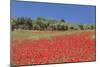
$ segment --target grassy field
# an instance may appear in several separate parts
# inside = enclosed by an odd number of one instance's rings
[[[90,30],[80,31],[37,31],[29,30],[31,31],[27,30],[28,31],[24,30],[18,30],[14,31],[10,34],[12,34],[12,38],[13,40],[18,39],[24,39],[22,38],[27,39],[34,39],[47,38],[49,39],[53,37],[54,36],[68,35],[72,34],[76,34],[80,32],[87,32],[92,31],[94,30]],[[94,35],[93,37],[95,37]]]
[[[12,55],[11,60],[12,60],[11,64],[14,65],[23,65],[40,64],[48,64],[55,63],[72,62],[76,62],[91,61],[95,61],[96,59],[96,50],[95,46],[96,48],[95,37],[95,31],[93,30],[76,31],[35,31],[29,30],[31,31],[27,30],[26,31],[24,30],[15,30],[17,31],[12,31],[12,49],[11,53]]]

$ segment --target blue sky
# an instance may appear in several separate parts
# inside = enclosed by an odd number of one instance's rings
[[[52,4],[44,3],[30,2],[19,2],[13,1],[11,7],[12,8],[11,13],[12,11],[11,16],[14,17],[20,17],[22,16],[27,17],[31,17],[33,19],[37,18],[39,16],[43,17],[49,19],[47,18],[54,19],[58,19],[56,20],[64,19],[66,21],[74,23],[90,24],[95,24],[95,13],[96,9],[95,11],[95,6],[86,6],[78,5],[64,4]]]

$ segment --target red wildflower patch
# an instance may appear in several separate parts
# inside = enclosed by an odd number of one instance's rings
[[[95,40],[96,39],[92,37],[96,34],[94,33],[96,32],[90,31],[86,32],[82,32],[75,34],[66,35],[56,36],[51,39],[42,38],[37,40],[31,39],[15,40],[14,39],[12,45],[12,49],[11,56],[12,54],[11,60],[12,58],[12,64],[17,65],[22,65],[37,64],[44,64],[57,63],[70,62],[74,62],[89,61],[93,61],[97,60],[95,58],[96,53],[95,49],[96,51],[95,44],[96,46]]]

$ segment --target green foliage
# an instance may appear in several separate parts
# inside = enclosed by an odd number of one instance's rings
[[[19,17],[16,19],[11,19],[12,29],[12,30],[17,29],[22,29],[29,30],[33,28],[32,22],[31,18]]]
[[[37,30],[41,31],[44,30],[42,31],[46,30],[50,30],[55,31],[55,30],[60,31],[73,30],[86,30],[91,29],[92,30],[96,28],[94,24],[79,24],[69,23],[64,20],[65,19],[58,20],[50,19],[46,19],[42,17],[37,17],[37,18],[33,20],[30,18],[23,17],[19,17],[17,18],[12,18],[11,21],[12,26],[12,30],[17,29],[31,30]]]

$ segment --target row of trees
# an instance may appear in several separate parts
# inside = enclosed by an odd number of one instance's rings
[[[50,30],[55,31],[56,30],[60,31],[69,30],[86,30],[90,29],[92,29],[90,30],[95,29],[95,24],[76,24],[67,22],[63,19],[59,20],[50,19],[46,19],[42,17],[38,17],[34,20],[33,20],[30,18],[23,17],[19,17],[17,18],[12,18],[11,20],[11,24],[12,30],[18,29],[29,30],[40,30],[40,31],[44,30],[42,31],[46,30]]]

